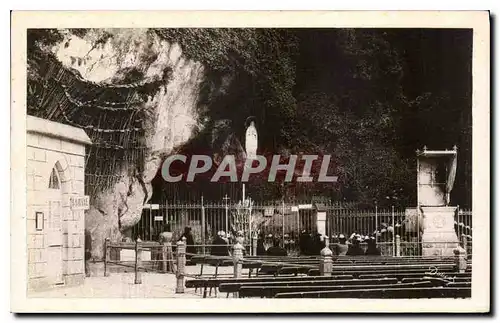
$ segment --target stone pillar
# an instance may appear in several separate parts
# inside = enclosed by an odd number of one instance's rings
[[[423,223],[424,225],[422,239],[422,256],[454,256],[454,249],[458,247],[458,238],[454,229],[454,215],[457,207],[435,206],[422,206],[421,208],[423,215]]]
[[[137,239],[136,241],[135,248],[135,276],[134,283],[137,284],[142,284],[142,277],[140,269],[142,265],[142,250],[140,246],[141,239]]]
[[[162,245],[162,261],[161,266],[162,264],[162,270],[160,270],[164,273],[166,273],[168,272],[168,268],[170,267],[168,263],[168,256],[169,258],[168,251],[168,243],[164,241]]]
[[[184,238],[183,237],[182,241],[178,241],[177,244],[177,249],[176,253],[177,257],[177,267],[176,280],[177,278],[176,285],[176,293],[184,293],[184,279],[185,275],[186,253],[186,239]]]
[[[453,250],[453,252],[455,256],[455,260],[456,268],[458,272],[463,273],[466,271],[467,267],[467,258],[465,249],[460,246],[457,247],[457,248]]]
[[[323,276],[330,276],[332,275],[333,265],[332,257],[333,253],[329,247],[329,239],[327,236],[325,239],[325,248],[322,249],[320,253],[321,257],[320,262],[320,275]]]
[[[396,257],[400,257],[401,255],[401,237],[398,235],[396,235],[395,238],[395,255]]]
[[[233,254],[234,274],[234,278],[241,278],[242,276],[242,267],[243,253],[244,247],[237,241],[235,245],[233,247]]]

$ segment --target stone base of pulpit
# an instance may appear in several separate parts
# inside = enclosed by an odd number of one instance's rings
[[[422,239],[422,256],[454,256],[453,250],[457,248],[459,244],[458,238],[455,232],[454,225],[454,218],[456,207],[436,206],[421,207],[423,215],[423,223],[424,225]]]
[[[317,229],[318,233],[322,236],[325,236],[327,231],[326,228],[326,212],[317,212],[317,216],[316,221]]]

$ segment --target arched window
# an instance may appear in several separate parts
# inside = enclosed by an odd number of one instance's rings
[[[49,189],[60,189],[59,177],[58,176],[57,172],[55,168],[53,168],[50,176],[49,183]]]

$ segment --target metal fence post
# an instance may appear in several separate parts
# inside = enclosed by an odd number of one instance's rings
[[[176,284],[176,293],[184,293],[184,279],[185,275],[186,253],[186,239],[184,238],[183,237],[182,241],[178,241],[177,244],[177,251],[176,249],[177,257],[177,263]]]
[[[284,249],[285,247],[284,239],[285,231],[285,203],[283,199],[282,201],[282,233],[281,238],[282,236],[282,242],[281,244]]]
[[[142,250],[139,244],[140,244],[141,240],[137,238],[135,246],[135,276],[134,283],[137,284],[141,284],[142,282],[142,278],[140,270],[140,266],[142,265]]]
[[[250,245],[250,254],[252,254],[252,249],[251,251],[252,245],[252,238],[253,234],[252,229],[252,208],[251,199],[249,199],[248,219],[249,227],[248,236],[248,240],[247,240]]]
[[[378,206],[376,201],[375,204],[375,229],[378,233]],[[376,241],[377,244],[378,242],[378,234],[375,235]]]
[[[299,237],[301,232],[300,217],[300,213],[297,205],[296,208],[296,223],[297,221],[296,237],[293,239],[298,242],[298,237]]]
[[[226,233],[229,233],[229,221],[228,206],[228,202],[229,196],[228,198],[227,193],[224,198],[223,198],[225,202],[225,229]]]
[[[256,232],[253,233],[252,242],[252,248],[251,252],[252,256],[257,256],[257,250],[258,240],[258,236]]]
[[[104,250],[104,277],[108,277],[109,275],[109,271],[108,264],[110,257],[110,239],[108,238],[105,239]]]
[[[204,199],[202,194],[201,199],[201,221],[202,231],[201,235],[202,243],[202,253],[205,254],[206,252],[205,246],[206,242],[206,225],[205,214]]]
[[[153,226],[154,220],[153,222],[152,208],[152,204],[149,204],[149,210],[150,208],[149,215],[149,241],[152,241],[152,235],[154,228],[154,224]],[[147,239],[146,237],[143,238]]]
[[[395,222],[394,205],[392,205],[392,225],[393,229],[392,236],[392,253],[394,257],[395,255],[395,239],[396,231],[395,233],[396,227]]]

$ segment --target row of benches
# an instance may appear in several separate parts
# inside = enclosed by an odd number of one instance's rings
[[[441,271],[446,271],[455,270],[456,264],[453,258],[405,258],[363,257],[360,259],[340,257],[334,260],[332,274],[336,275],[340,275],[344,274],[348,271],[350,275],[358,276],[382,269],[385,270],[391,269],[399,271],[407,271],[415,269],[423,269],[427,271],[431,268],[435,268],[439,267]],[[248,269],[248,277],[250,278],[255,269],[256,276],[269,275],[275,276],[284,275],[302,275],[317,276],[320,274],[319,265],[320,259],[315,257],[302,257],[296,258],[288,257],[284,258],[274,257],[246,257],[242,264],[242,269]],[[214,278],[218,277],[218,268],[225,266],[233,266],[233,259],[229,257],[199,256],[191,257],[191,262],[201,265],[198,277],[203,277],[204,265],[215,266],[215,271]]]
[[[344,283],[347,281],[377,281],[382,280],[386,281],[389,279],[396,282],[402,282],[412,280],[418,280],[425,277],[453,282],[469,282],[471,277],[471,272],[462,273],[450,272],[439,273],[441,275],[431,275],[424,271],[415,271],[413,272],[407,272],[403,273],[399,272],[381,272],[374,274],[361,275],[357,278],[349,274],[329,276],[301,276],[297,277],[289,276],[272,277],[248,278],[243,278],[239,279],[233,278],[211,278],[187,280],[185,284],[187,288],[203,289],[210,288],[220,288],[221,285],[236,284],[231,286],[239,286],[243,284],[253,284],[257,283],[274,284],[279,283],[286,285],[300,284],[301,285],[305,282],[319,282],[332,281],[336,283],[340,281]]]
[[[235,280],[219,280],[218,282],[212,281],[205,284],[205,288],[209,286],[218,287],[220,292],[226,292],[228,297],[231,294],[238,294],[239,297],[284,297],[287,295],[279,295],[293,293],[297,297],[347,297],[349,290],[352,297],[357,298],[359,290],[372,290],[376,289],[381,290],[380,298],[391,294],[383,291],[389,289],[393,289],[436,288],[443,291],[443,288],[452,288],[461,294],[450,294],[444,291],[438,296],[433,292],[425,297],[470,297],[471,281],[470,275],[453,276],[450,280],[428,276],[420,274],[407,275],[401,279],[387,275],[381,279],[382,275],[375,278],[366,278],[356,279],[348,276],[318,277],[279,277],[283,280],[279,281],[274,278],[257,279]],[[418,295],[409,293],[405,297],[417,297]],[[376,294],[374,292],[366,294],[367,296]],[[187,287],[197,285],[191,285],[187,283]],[[206,288],[204,292],[204,297],[206,297]]]
[[[331,276],[319,276],[318,264],[320,260],[316,258],[252,258],[246,257],[243,266],[250,265],[259,269],[259,277],[249,278],[200,278],[186,281],[185,286],[188,288],[203,289],[203,297],[206,297],[207,289],[215,288],[222,292],[237,294],[241,297],[313,297],[370,298],[465,297],[470,297],[471,271],[470,264],[465,272],[457,272],[453,258],[396,258],[388,259],[381,257],[358,259],[362,261],[354,263],[348,258],[334,262],[332,269]],[[203,262],[211,264],[211,258],[203,258]],[[423,292],[413,292],[419,289]]]

